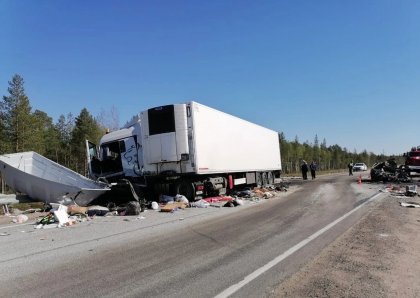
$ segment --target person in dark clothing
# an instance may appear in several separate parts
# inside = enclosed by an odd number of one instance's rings
[[[316,175],[317,165],[315,161],[312,161],[310,165],[310,168],[312,179],[315,179],[316,177]]]
[[[303,160],[303,162],[301,166],[302,176],[303,180],[307,180],[307,173],[309,168],[308,167],[307,162]]]
[[[349,172],[349,176],[352,176],[353,174],[353,161],[351,161],[348,165]]]

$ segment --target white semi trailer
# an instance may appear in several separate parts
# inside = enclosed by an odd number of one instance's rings
[[[193,101],[187,103],[162,106],[149,109],[140,113],[121,129],[104,135],[100,141],[99,147],[87,140],[89,171],[92,179],[104,179],[110,183],[123,179],[128,180],[138,189],[152,190],[156,193],[173,194],[182,194],[191,200],[206,196],[225,194],[239,185],[266,185],[274,183],[276,178],[280,178],[281,168],[280,146],[277,132]]]

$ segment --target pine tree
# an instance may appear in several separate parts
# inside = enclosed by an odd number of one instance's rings
[[[1,112],[0,113],[0,154],[3,154],[8,152],[9,151],[8,148],[7,136],[6,131],[4,125],[4,118]]]
[[[318,136],[316,133],[314,140],[314,144],[312,150],[312,160],[314,160],[318,162],[319,163],[324,162],[320,160],[321,156],[320,151],[321,151],[320,149]]]
[[[90,140],[96,143],[98,142],[101,136],[102,132],[101,128],[95,119],[91,115],[86,108],[83,108],[79,115],[76,119],[75,126],[72,132],[71,141],[71,151],[73,156],[75,160],[74,169],[83,175],[87,175],[86,154],[86,148],[85,141]]]
[[[53,160],[56,160],[55,155],[55,149],[58,144],[58,133],[53,124],[52,118],[48,116],[44,111],[36,110],[32,115],[33,120],[32,131],[33,132],[30,139],[31,141],[30,149],[37,152],[42,155]]]
[[[4,146],[6,147],[8,151],[15,152],[20,152],[28,150],[28,145],[30,144],[32,120],[31,113],[31,108],[28,97],[26,96],[24,88],[24,80],[20,75],[16,74],[9,83],[8,91],[9,95],[7,96],[3,96],[3,100],[0,104],[0,110],[4,132],[6,137]]]
[[[61,114],[55,126],[55,128],[58,134],[58,139],[59,141],[56,149],[56,160],[67,167],[71,167],[72,163],[71,152],[71,140],[72,132],[74,128],[75,124],[75,120],[72,114],[70,112],[67,117]]]

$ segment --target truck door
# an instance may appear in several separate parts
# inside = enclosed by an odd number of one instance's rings
[[[123,170],[125,176],[137,176],[141,175],[140,165],[138,155],[138,145],[135,137],[129,137],[120,141],[120,148],[121,158]]]
[[[86,140],[86,150],[88,167],[89,177],[92,179],[97,179],[101,172],[100,161],[96,144],[93,143],[88,140]]]

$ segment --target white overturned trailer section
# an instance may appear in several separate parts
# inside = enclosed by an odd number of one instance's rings
[[[60,203],[68,200],[72,200],[80,206],[85,206],[95,199],[109,190],[107,184],[91,180],[34,152],[28,152],[0,155],[0,171],[7,185],[12,188],[17,192],[21,192],[26,194],[34,200],[49,203]]]

